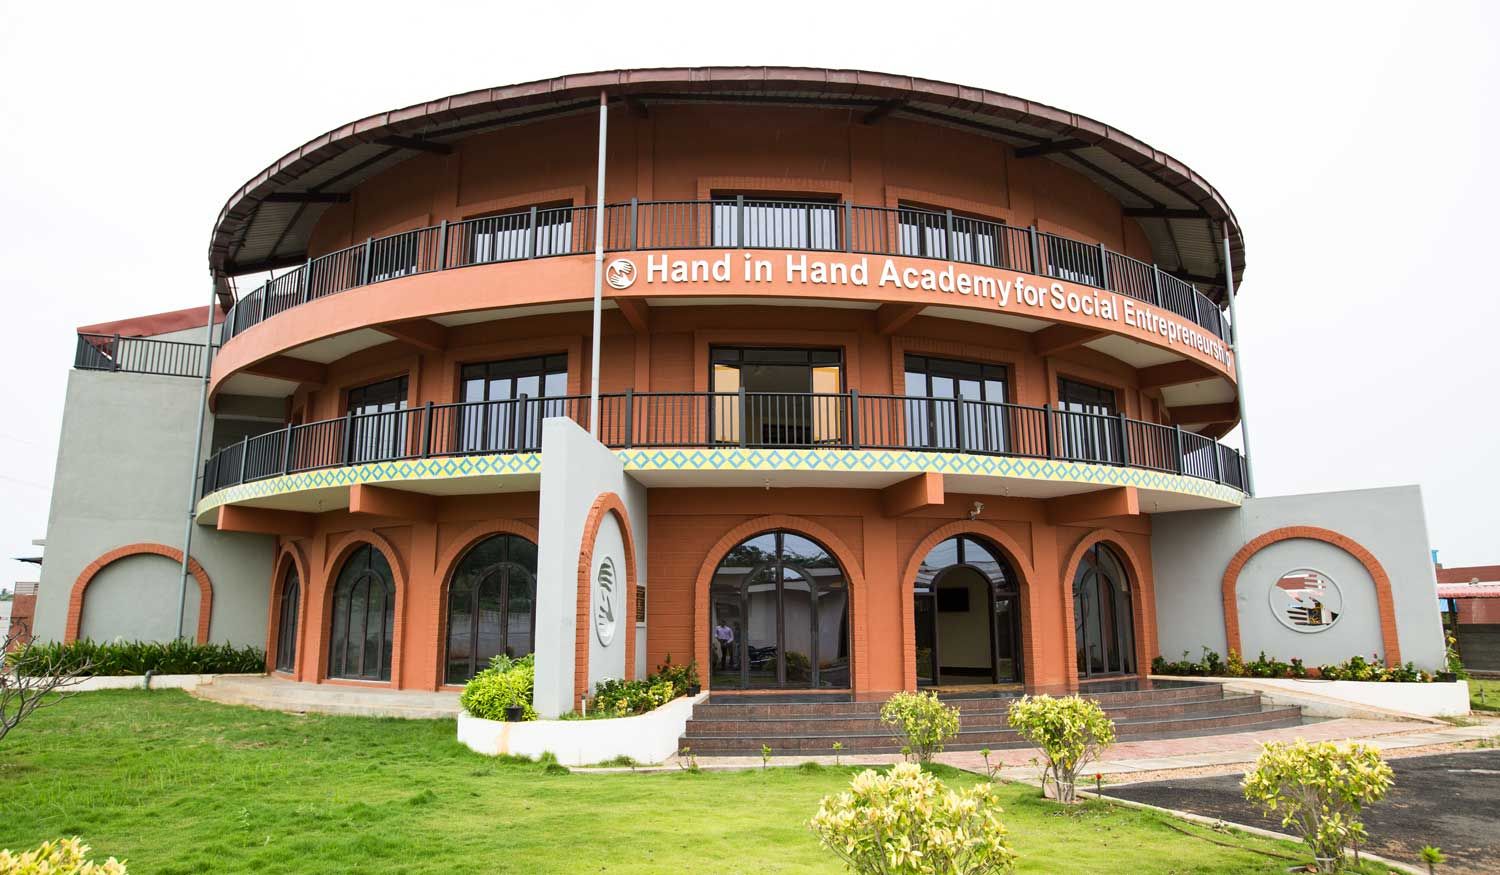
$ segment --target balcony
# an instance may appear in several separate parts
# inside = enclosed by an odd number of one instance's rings
[[[207,358],[203,344],[155,339],[80,333],[77,338],[74,367],[81,370],[109,371],[185,377],[203,377]]]
[[[1045,232],[943,212],[825,202],[736,198],[707,201],[634,201],[604,206],[604,249],[609,252],[668,249],[777,249],[925,258],[1017,271],[1110,291],[1170,311],[1226,341],[1229,324],[1216,304],[1191,284],[1152,265],[1093,244]],[[383,237],[320,256],[267,282],[234,304],[222,327],[221,344],[259,323],[308,302],[362,286],[400,277],[488,264],[591,253],[595,247],[596,206],[539,209],[441,224]]]
[[[892,454],[955,459],[954,474],[982,471],[974,459],[1049,460],[1059,470],[1075,465],[1087,467],[1087,483],[1108,485],[1126,482],[1132,470],[1227,488],[1236,502],[1246,487],[1246,461],[1238,451],[1188,430],[1125,418],[1014,404],[849,392],[822,394],[740,392],[622,393],[599,396],[599,439],[608,446],[639,459],[669,458],[685,451],[718,451],[743,458],[758,455],[760,470],[772,470],[791,460],[827,452],[817,463],[830,473],[856,471],[857,457],[875,453],[889,467]],[[520,458],[541,452],[542,420],[562,416],[589,427],[587,396],[513,400],[429,405],[400,411],[355,415],[287,427],[231,444],[206,461],[203,476],[203,498],[233,487],[317,471],[423,460],[508,456]],[[318,489],[345,482],[343,477],[318,478]]]

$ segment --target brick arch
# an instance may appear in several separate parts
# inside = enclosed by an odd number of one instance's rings
[[[396,600],[393,610],[391,673],[390,687],[400,689],[404,646],[404,614],[406,606],[406,574],[400,553],[389,539],[373,530],[363,529],[345,533],[338,547],[328,552],[330,559],[324,563],[321,600],[322,610],[318,635],[319,645],[318,650],[319,662],[311,676],[320,681],[347,682],[342,679],[329,678],[327,674],[329,650],[331,643],[331,612],[338,573],[351,553],[364,544],[369,544],[382,553],[391,568]],[[346,681],[355,684],[370,684],[379,682],[357,681]]]
[[[183,555],[181,550],[163,544],[148,542],[140,542],[115,548],[101,555],[83,569],[72,587],[64,637],[66,644],[76,641],[80,631],[86,589],[100,571],[113,562],[133,555],[159,555],[181,565]],[[200,591],[196,640],[199,644],[208,642],[212,608],[213,593],[210,578],[197,560],[190,558],[188,567],[198,584]]]
[[[1024,549],[1018,541],[993,524],[976,520],[958,520],[938,527],[925,536],[914,548],[907,562],[900,582],[904,679],[905,689],[916,690],[916,671],[914,596],[915,577],[922,561],[932,549],[945,540],[960,535],[972,535],[992,542],[1004,552],[1021,578],[1018,588],[1020,594],[1022,619],[1021,640],[1023,652],[1023,681],[1029,689],[1035,684],[1036,639],[1039,631],[1032,613],[1038,602],[1031,596],[1036,575]]]
[[[587,515],[581,540],[577,573],[577,601],[575,629],[574,700],[588,693],[591,573],[597,536],[606,514],[612,514],[617,520],[626,552],[626,590],[621,612],[625,615],[625,680],[634,679],[636,625],[634,616],[637,580],[636,545],[628,513],[620,496],[613,492],[605,492],[596,497]]]
[[[1137,674],[1147,674],[1156,645],[1154,616],[1147,612],[1148,605],[1154,606],[1154,581],[1148,569],[1121,532],[1111,529],[1097,529],[1083,536],[1071,551],[1060,580],[1060,596],[1063,607],[1064,627],[1063,631],[1064,653],[1070,687],[1077,687],[1079,680],[1076,659],[1077,646],[1072,585],[1083,557],[1088,549],[1099,543],[1105,543],[1117,552],[1133,587],[1131,600]]]
[[[440,689],[446,682],[446,651],[448,612],[446,607],[453,574],[464,557],[475,545],[490,537],[500,535],[517,535],[525,538],[535,545],[539,542],[539,533],[536,527],[522,521],[507,519],[494,519],[473,524],[463,531],[439,557],[436,566],[442,573],[438,595],[436,636],[434,640],[440,652],[435,671],[434,689]]]
[[[1401,659],[1390,578],[1378,559],[1367,548],[1345,535],[1328,529],[1309,526],[1291,526],[1271,530],[1253,539],[1239,550],[1229,562],[1222,581],[1222,594],[1227,647],[1243,654],[1236,596],[1237,584],[1242,569],[1255,554],[1276,543],[1287,540],[1302,539],[1319,541],[1339,548],[1360,562],[1371,578],[1375,586],[1385,661],[1388,666],[1401,665]]]
[[[310,587],[307,562],[299,547],[293,541],[281,541],[274,565],[268,615],[266,649],[266,673],[275,672],[275,655],[278,648],[281,631],[279,624],[279,606],[288,568],[294,569],[298,577],[300,590],[297,609],[298,613],[298,640],[294,645],[295,651],[293,678],[299,678],[304,667],[307,609]]]
[[[753,535],[776,529],[783,529],[804,535],[818,542],[832,553],[844,571],[850,596],[850,633],[852,653],[851,687],[855,689],[867,687],[867,619],[865,578],[854,553],[840,537],[827,527],[805,518],[784,514],[772,514],[751,519],[736,526],[724,534],[708,552],[694,585],[694,657],[707,679],[709,662],[708,619],[709,588],[714,571],[732,548]]]

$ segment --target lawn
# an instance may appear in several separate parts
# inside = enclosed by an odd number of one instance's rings
[[[0,847],[30,847],[48,838],[78,834],[101,856],[128,858],[133,873],[255,872],[667,872],[840,872],[804,825],[822,796],[845,786],[854,769],[778,769],[732,773],[585,774],[480,756],[455,743],[453,722],[284,715],[201,702],[177,691],[84,693],[39,712],[0,743]],[[1118,873],[1271,873],[1284,871],[1289,861],[1269,854],[1302,856],[1300,847],[1182,824],[1148,813],[1094,803],[1066,811],[1037,798],[1035,788],[1007,784],[1000,789],[1021,872]],[[978,777],[946,769],[949,782],[979,781]]]
[[[1490,712],[1500,712],[1500,680],[1487,680],[1471,679],[1467,681],[1469,686],[1471,706],[1471,710]]]

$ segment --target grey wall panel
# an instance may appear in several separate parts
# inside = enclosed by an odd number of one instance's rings
[[[85,568],[102,554],[124,545],[150,541],[180,549],[187,506],[194,423],[198,414],[200,383],[185,378],[75,370],[70,372],[48,523],[45,557],[38,594],[36,633],[41,640],[63,639],[71,588]],[[215,641],[264,646],[274,542],[267,536],[221,533],[202,525],[194,531],[193,554],[208,573],[215,591],[209,637]],[[124,637],[147,637],[165,615],[174,631],[179,568],[169,561],[151,564],[153,583],[141,592],[159,592],[154,576],[169,576],[169,599],[140,598],[141,635],[122,627]]]
[[[1402,658],[1430,670],[1443,663],[1443,641],[1420,489],[1416,485],[1364,490],[1248,499],[1240,509],[1157,514],[1152,518],[1152,546],[1160,650],[1168,659],[1178,659],[1185,650],[1195,659],[1205,646],[1222,654],[1227,651],[1220,585],[1229,561],[1242,546],[1263,533],[1288,526],[1315,526],[1341,533],[1370,550],[1390,577]],[[1348,554],[1317,541],[1298,539],[1268,548],[1242,568],[1240,586],[1260,593],[1252,597],[1237,591],[1243,646],[1251,658],[1262,649],[1285,660],[1296,656],[1314,664],[1385,651],[1369,598],[1372,587],[1362,569]],[[1332,575],[1351,604],[1345,620],[1325,632],[1310,634],[1285,629],[1273,617],[1263,592],[1280,574],[1298,567],[1309,567]]]

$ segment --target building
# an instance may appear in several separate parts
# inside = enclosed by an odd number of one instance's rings
[[[100,327],[80,335],[47,540],[38,629],[42,638],[185,633],[264,646],[278,678],[427,690],[461,683],[496,653],[537,652],[537,708],[566,713],[595,680],[696,659],[711,689],[839,691],[863,698],[934,684],[1064,689],[1146,673],[1154,656],[1234,649],[1325,662],[1360,653],[1437,668],[1444,652],[1418,489],[1250,498],[1251,464],[1219,439],[1239,422],[1239,379],[1227,281],[1245,270],[1244,234],[1223,196],[1187,166],[1126,133],[1072,113],[976,88],[863,72],[775,67],[601,72],[457,95],[355,121],[297,147],[237,189],[213,224],[209,259],[225,314],[217,329],[185,615],[178,617],[178,566],[202,354],[203,308]],[[267,270],[274,278],[237,296],[229,277]]]
[[[1438,599],[1442,600],[1442,610],[1445,629],[1455,639],[1466,668],[1483,673],[1500,672],[1500,565],[1457,567],[1447,568],[1438,562],[1436,569]]]

